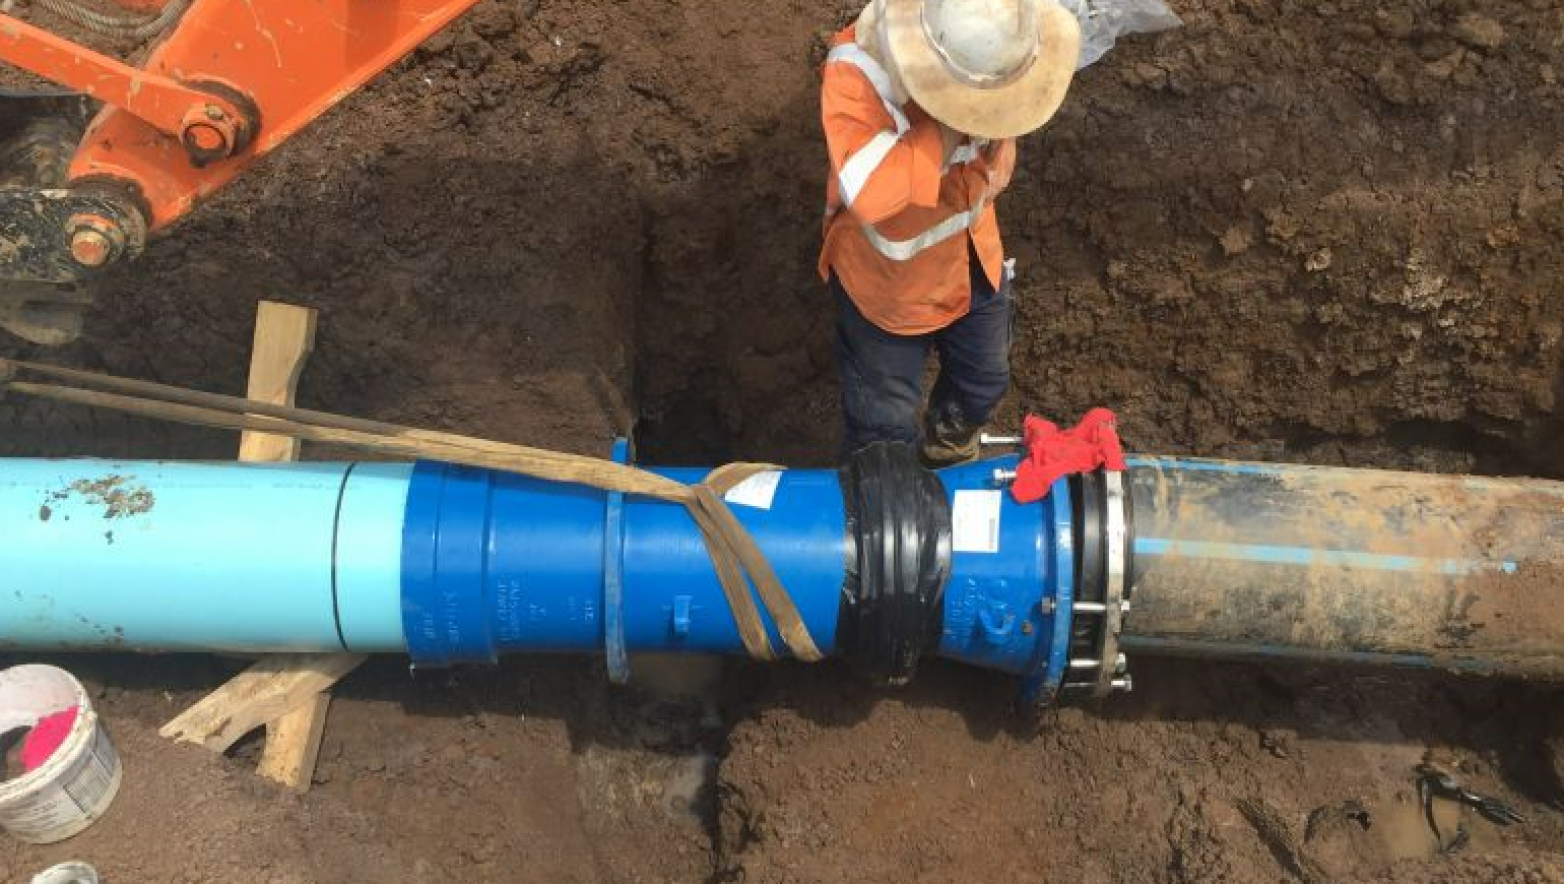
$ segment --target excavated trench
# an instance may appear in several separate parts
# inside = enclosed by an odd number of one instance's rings
[[[65,854],[90,857],[114,880],[690,881],[972,880],[1187,881],[1540,881],[1564,879],[1564,796],[1551,752],[1561,700],[1551,689],[1388,673],[1177,663],[1141,667],[1133,697],[1049,713],[1039,726],[1010,712],[1011,683],[940,665],[903,693],[874,692],[835,667],[676,668],[638,662],[641,689],[612,692],[590,660],[515,660],[495,670],[409,675],[399,661],[379,661],[346,682],[335,703],[315,790],[283,799],[246,773],[254,745],[225,760],[161,745],[155,727],[240,664],[204,658],[68,658],[93,686],[126,756],[130,782],[114,817],[60,849],[0,847],[7,881]],[[856,11],[851,0],[731,6],[490,0],[153,244],[142,261],[101,283],[85,339],[49,354],[5,342],[0,351],[212,389],[241,390],[255,300],[270,297],[319,307],[322,332],[300,396],[308,406],[594,454],[632,428],[645,461],[703,463],[734,457],[822,465],[836,449],[831,309],[813,272],[823,180],[813,74],[829,31]],[[1416,469],[1564,476],[1564,258],[1555,245],[1564,234],[1564,12],[1547,0],[1420,0],[1390,10],[1366,1],[1177,0],[1184,29],[1123,44],[1080,78],[1059,120],[1028,142],[1001,216],[1019,266],[1016,383],[1003,420],[1030,410],[1065,419],[1110,404],[1134,450]],[[42,405],[0,400],[0,451],[10,454],[229,457],[230,437]],[[1469,818],[1469,845],[1438,857],[1416,810],[1411,771],[1427,749],[1449,756],[1473,786],[1513,801],[1530,819],[1506,830]]]

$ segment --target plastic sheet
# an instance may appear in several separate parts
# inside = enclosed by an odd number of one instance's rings
[[[1161,0],[1059,0],[1062,6],[1076,15],[1082,26],[1082,52],[1077,66],[1078,70],[1097,61],[1112,48],[1120,37],[1127,34],[1159,32],[1181,26],[1181,19]]]

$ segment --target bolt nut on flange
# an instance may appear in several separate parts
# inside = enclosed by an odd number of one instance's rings
[[[1128,693],[1133,691],[1133,681],[1131,673],[1125,672],[1120,677],[1111,679],[1108,683],[1110,692],[1116,693],[1120,692]],[[1063,688],[1073,690],[1090,690],[1096,692],[1097,685],[1093,684],[1072,682],[1062,685]]]
[[[1109,693],[1129,693],[1133,691],[1133,678],[1131,673],[1120,669],[1116,677],[1112,678],[1107,682]],[[1091,690],[1099,696],[1105,695],[1098,691],[1096,684],[1084,682],[1070,682],[1062,685],[1064,689],[1079,690]]]
[[[95,215],[82,214],[70,217],[67,222],[67,229],[70,237],[69,246],[71,257],[79,265],[86,268],[100,268],[112,262],[122,254],[125,248],[125,236],[119,225],[110,219]]]
[[[1082,601],[1073,603],[1073,610],[1079,613],[1092,614],[1104,614],[1108,612],[1109,608],[1107,604],[1102,602],[1088,602]],[[1121,599],[1116,607],[1122,613],[1128,612],[1132,606],[1128,599]]]

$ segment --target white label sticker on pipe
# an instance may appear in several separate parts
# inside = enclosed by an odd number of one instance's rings
[[[781,470],[767,470],[756,474],[747,478],[729,490],[723,497],[727,502],[766,510],[771,509],[781,476]]]
[[[999,549],[1000,518],[1003,492],[999,490],[959,490],[955,492],[952,516],[953,548],[955,552],[988,553],[997,553]]]

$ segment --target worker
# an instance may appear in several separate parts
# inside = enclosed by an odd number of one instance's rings
[[[836,35],[823,68],[821,114],[831,167],[819,269],[838,302],[837,345],[846,429],[844,453],[878,440],[918,442],[925,366],[931,347],[938,352],[940,370],[923,417],[921,454],[930,466],[946,466],[976,457],[981,427],[990,420],[1009,384],[1013,264],[1005,259],[994,210],[994,198],[1008,185],[1016,159],[1015,138],[1040,128],[1061,106],[1080,53],[1080,29],[1075,17],[1052,0],[872,0],[853,24]]]

